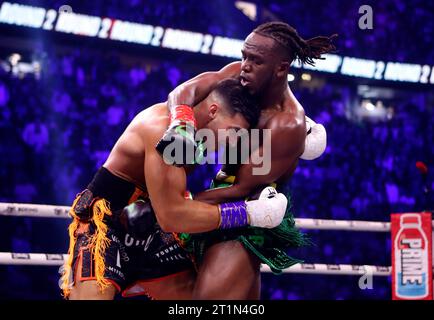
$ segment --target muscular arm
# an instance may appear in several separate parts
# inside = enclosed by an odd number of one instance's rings
[[[270,170],[267,174],[259,175],[253,173],[253,169],[263,165],[254,165],[250,159],[248,164],[241,165],[237,175],[235,183],[231,187],[209,190],[201,193],[195,196],[195,199],[211,203],[231,201],[238,198],[246,197],[263,185],[267,185],[276,181],[296,165],[299,157],[303,152],[306,133],[305,125],[304,121],[300,122],[293,120],[288,121],[287,116],[283,115],[274,119],[267,127],[271,129],[271,159]],[[265,148],[261,147],[252,153],[251,159],[260,154],[261,155]]]
[[[168,109],[172,112],[177,105],[185,104],[190,106],[194,106],[208,96],[218,82],[227,78],[231,78],[239,76],[241,69],[241,62],[234,62],[228,65],[216,72],[205,72],[189,80],[175,88],[168,96]]]
[[[150,200],[158,221],[162,229],[167,232],[182,232],[195,233],[211,231],[217,228],[220,220],[220,214],[217,206],[193,200],[186,200],[184,196],[186,189],[186,174],[184,169],[166,164],[155,149],[155,144],[163,133],[164,127],[162,128],[154,128],[147,132],[146,142],[145,171],[145,178]]]

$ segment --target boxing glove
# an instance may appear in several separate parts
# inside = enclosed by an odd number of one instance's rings
[[[220,220],[219,229],[228,229],[246,226],[249,225],[254,227],[267,228],[271,229],[280,225],[285,215],[288,200],[283,194],[279,193],[272,187],[265,187],[257,200],[233,202],[221,204],[219,205],[220,213]]]
[[[325,129],[323,125],[315,123],[312,119],[306,117],[307,136],[305,142],[305,149],[303,153],[300,158],[304,160],[314,160],[320,157],[324,152],[326,148],[327,144],[327,134]]]
[[[164,134],[161,140],[157,143],[156,147],[157,151],[161,154],[167,163],[172,165],[179,166],[194,164],[195,162],[195,154],[198,146],[195,140],[196,124],[193,111],[191,107],[187,105],[180,105],[175,107],[174,111],[171,115],[171,121],[169,127]],[[174,149],[175,154],[172,153]]]
[[[120,214],[119,217],[120,222],[123,226],[126,232],[134,238],[140,240],[146,239],[155,229],[157,221],[154,211],[149,200],[137,200],[124,208]]]

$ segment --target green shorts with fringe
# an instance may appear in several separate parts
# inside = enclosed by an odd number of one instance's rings
[[[267,264],[274,274],[280,274],[283,270],[303,261],[292,257],[287,254],[285,250],[291,248],[299,248],[310,244],[308,238],[295,227],[295,221],[292,213],[291,198],[289,192],[285,192],[288,199],[288,204],[285,216],[281,224],[277,227],[272,229],[268,229],[253,227],[248,227],[226,230],[218,230],[210,232],[198,234],[179,233],[177,236],[180,243],[185,250],[191,254],[196,265],[200,265],[206,251],[211,245],[221,242],[235,240],[241,242],[246,249],[260,259],[262,263]],[[211,186],[211,189],[231,186],[230,183],[214,180]]]

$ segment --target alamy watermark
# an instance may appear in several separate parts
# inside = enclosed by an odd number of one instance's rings
[[[359,279],[358,284],[360,289],[363,290],[372,290],[373,288],[373,270],[372,266],[364,266],[362,270],[358,273],[362,273],[362,275]]]
[[[359,7],[358,13],[363,15],[359,18],[358,25],[361,30],[372,30],[374,26],[373,21],[373,10],[371,6],[367,5],[363,5]]]
[[[62,5],[63,6],[60,6],[58,11],[60,12],[58,13],[73,13],[73,10],[71,6],[67,5]]]
[[[266,175],[270,173],[271,167],[271,129],[253,129],[249,130],[243,129],[238,130],[232,129],[218,129],[217,134],[212,130],[205,127],[194,132],[187,132],[187,136],[193,137],[196,142],[200,147],[196,148],[191,144],[185,144],[176,140],[170,142],[165,148],[163,152],[163,159],[168,165],[179,164],[252,164],[252,175]],[[214,151],[218,150],[217,157]]]

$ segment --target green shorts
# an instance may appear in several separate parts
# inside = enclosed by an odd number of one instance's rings
[[[177,235],[180,243],[192,256],[196,264],[200,264],[207,249],[214,244],[221,242],[234,240],[242,243],[247,250],[259,258],[261,262],[268,265],[274,274],[280,274],[285,269],[303,261],[293,258],[284,251],[290,248],[299,248],[310,244],[311,243],[304,234],[299,231],[295,226],[295,221],[291,209],[291,197],[287,192],[288,204],[286,214],[281,224],[277,227],[272,229],[268,229],[253,227],[248,227],[226,230],[218,230],[210,232],[198,234],[181,233]],[[229,183],[214,180],[210,188],[225,187],[230,186]]]

